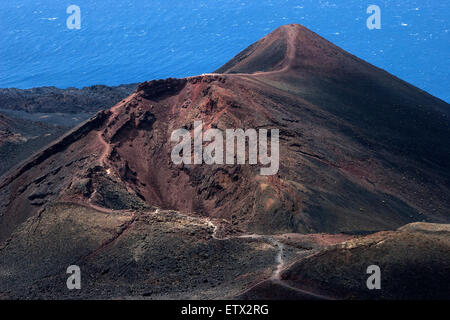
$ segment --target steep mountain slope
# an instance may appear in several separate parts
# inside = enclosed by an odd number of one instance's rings
[[[265,259],[274,252],[280,257],[283,246],[273,235],[287,233],[333,233],[361,234],[397,228],[410,222],[423,221],[446,223],[450,221],[450,172],[448,167],[450,134],[447,104],[347,53],[299,25],[287,25],[278,29],[240,54],[219,70],[222,74],[206,74],[191,78],[158,80],[140,84],[134,93],[108,110],[101,111],[9,174],[0,184],[0,241],[5,242],[0,252],[5,257],[4,270],[8,270],[8,286],[0,291],[15,297],[13,288],[25,275],[15,276],[15,261],[28,261],[23,258],[28,250],[44,250],[40,238],[42,225],[56,231],[55,237],[74,238],[76,249],[54,248],[53,253],[62,259],[49,270],[39,262],[27,265],[26,274],[38,274],[47,279],[62,273],[63,266],[70,262],[97,264],[98,268],[90,271],[90,276],[99,276],[112,263],[107,256],[115,254],[117,263],[114,275],[105,285],[105,293],[125,270],[136,277],[146,268],[131,252],[130,247],[144,255],[153,250],[154,239],[138,239],[140,227],[155,226],[154,236],[164,242],[165,217],[159,218],[160,210],[176,210],[183,220],[190,216],[201,221],[203,231],[195,231],[193,236],[213,246],[252,240],[257,248],[255,255],[265,257],[259,267],[244,265],[237,274],[249,280],[233,285],[229,292],[233,296],[250,284],[271,274],[277,279],[284,264],[282,258]],[[276,175],[260,176],[260,165],[175,165],[170,157],[174,144],[170,139],[173,130],[184,128],[192,132],[195,120],[203,120],[203,128],[280,129],[280,168]],[[211,297],[226,296],[233,277],[226,275],[225,284],[215,285]],[[192,219],[179,224],[180,238],[188,237]],[[290,245],[290,259],[297,259],[306,253]],[[152,253],[144,259],[161,262],[168,256],[162,253],[157,259]],[[183,271],[173,278],[174,284],[191,273]],[[90,232],[77,235],[70,227],[74,225]],[[35,238],[38,247],[27,247],[27,239]],[[94,226],[105,224],[104,219],[113,225],[105,230]],[[221,265],[230,262],[206,259],[207,263]],[[244,259],[247,249],[239,249],[238,259]],[[175,290],[162,288],[156,295]],[[157,264],[145,272],[156,272]],[[62,223],[58,216],[70,217]],[[190,254],[187,248],[181,256]]]

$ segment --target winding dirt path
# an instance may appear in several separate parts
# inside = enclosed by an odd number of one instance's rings
[[[294,287],[290,285],[281,279],[281,275],[282,271],[286,268],[286,262],[284,258],[284,251],[286,246],[280,241],[276,239],[271,235],[248,234],[236,236],[218,237],[217,233],[220,227],[208,218],[198,218],[205,220],[208,225],[213,228],[212,238],[220,241],[232,239],[259,239],[267,242],[277,248],[277,252],[275,256],[275,263],[276,267],[272,273],[271,277],[255,284],[251,287],[243,291],[242,293],[248,292],[250,290],[256,287],[266,281],[270,281],[275,284],[279,285],[283,287],[301,294],[302,295],[316,299],[325,300],[333,300],[333,298],[328,296],[321,295],[313,292]]]
[[[106,166],[107,166],[107,164],[106,160],[110,153],[111,153],[112,149],[111,145],[106,142],[102,136],[103,131],[99,131],[97,134],[97,137],[99,141],[104,147],[104,148],[99,158],[99,161]]]
[[[293,28],[289,28],[286,33],[287,37],[286,44],[287,42],[286,56],[283,62],[283,66],[280,70],[266,71],[259,71],[252,73],[204,73],[200,75],[185,77],[185,79],[195,78],[205,76],[254,76],[275,74],[282,73],[288,71],[291,67],[293,61],[295,61],[295,56],[296,50],[295,43],[297,35],[298,30]]]

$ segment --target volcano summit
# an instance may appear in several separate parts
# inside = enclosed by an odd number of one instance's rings
[[[448,104],[344,51],[302,26],[293,24],[280,27],[246,49],[213,73],[181,79],[154,80],[140,84],[132,94],[109,109],[102,111],[3,176],[0,186],[0,296],[7,298],[279,298],[306,299],[347,298],[448,298],[450,255],[450,187],[450,111]],[[195,121],[202,121],[203,129],[279,130],[279,171],[274,175],[260,175],[260,166],[251,164],[175,164],[171,159],[173,131],[180,128],[193,134]],[[384,277],[394,282],[378,292],[367,291],[365,268],[377,262]],[[71,265],[80,265],[83,281],[82,290],[67,291],[65,270]],[[398,276],[402,286],[394,286]]]

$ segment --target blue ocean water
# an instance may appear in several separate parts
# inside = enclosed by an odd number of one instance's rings
[[[146,0],[103,1],[83,0],[59,1],[15,0],[0,2],[0,87],[26,88],[39,86],[80,87],[95,84],[115,85],[159,78],[189,76],[213,71],[250,44],[259,39],[280,25],[291,23],[300,23],[346,50],[371,63],[378,66],[444,100],[450,101],[449,83],[450,57],[450,1],[424,0],[328,0]],[[382,29],[370,30],[366,27],[367,7],[372,4],[378,5],[381,9]],[[81,8],[81,30],[71,30],[66,27],[67,7],[74,4]]]

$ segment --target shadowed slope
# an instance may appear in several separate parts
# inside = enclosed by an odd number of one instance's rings
[[[313,255],[294,264],[282,274],[282,279],[286,281],[295,287],[313,289],[320,292],[328,292],[339,298],[366,299],[449,299],[448,285],[450,281],[450,225],[440,225],[420,223],[413,223],[405,226],[396,231],[378,233],[363,238],[355,239],[337,245]],[[368,276],[366,272],[367,267],[374,264],[381,268],[381,290],[367,290],[366,281]]]

